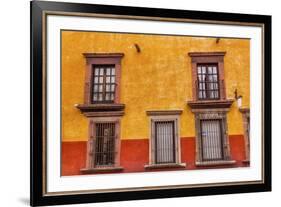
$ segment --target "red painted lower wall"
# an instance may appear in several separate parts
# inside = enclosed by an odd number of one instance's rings
[[[246,158],[244,137],[243,135],[231,135],[230,137],[229,135],[230,149],[231,155],[233,160],[236,160],[236,166],[247,166],[248,164],[242,162],[246,159]]]
[[[75,175],[80,174],[80,169],[85,168],[86,160],[87,146],[87,142],[83,141],[75,142],[62,142],[61,160],[62,162],[62,175]]]
[[[188,137],[186,138],[181,138],[181,162],[186,164],[187,169],[194,169],[195,167],[195,159],[196,153],[195,138],[193,137]]]
[[[124,169],[122,172],[126,173],[131,172],[142,172],[146,171],[144,165],[149,163],[149,139],[131,139],[129,140],[121,140],[120,163]],[[86,160],[87,142],[80,141],[82,142],[62,142],[62,176],[71,175],[81,175],[80,169],[85,168]],[[195,144],[195,137],[182,137],[180,142],[181,146],[181,162],[187,164],[185,170],[199,169],[201,168],[196,167],[195,162],[196,149]],[[236,161],[236,164],[229,166],[219,166],[222,167],[240,167],[248,165],[242,162],[245,160],[245,154],[244,135],[230,135],[229,138],[230,146],[230,150],[232,159]]]
[[[149,140],[147,139],[135,139],[133,140],[122,140],[121,143],[120,164],[124,169],[123,173],[124,172],[140,172],[144,171],[144,165],[149,163]]]

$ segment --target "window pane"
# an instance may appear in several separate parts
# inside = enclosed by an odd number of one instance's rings
[[[212,74],[212,67],[208,67],[208,74]]]
[[[98,76],[99,74],[99,68],[95,68],[95,76]]]
[[[208,77],[208,81],[212,82],[213,80],[213,76],[211,75],[206,76]]]
[[[216,74],[217,74],[217,67],[214,66],[213,69],[213,73]]]
[[[204,65],[202,68],[202,74],[205,74],[206,72],[206,67]]]
[[[98,77],[95,77],[94,79],[94,83],[98,83],[98,79],[99,81]]]
[[[102,92],[103,90],[103,85],[99,85],[99,92]]]
[[[213,75],[213,81],[217,82],[218,80],[217,75]]]
[[[108,77],[106,77],[106,83],[110,83],[110,76]]]
[[[114,92],[115,88],[115,85],[111,85],[111,92]]]
[[[114,98],[114,93],[111,93],[111,99],[113,102]]]
[[[111,76],[111,83],[115,83],[115,76]]]
[[[102,76],[103,76],[104,69],[102,68],[100,68],[100,72],[99,75]]]
[[[218,88],[218,83],[214,83],[213,86],[214,84],[214,89],[217,90]]]
[[[99,101],[100,101],[104,100],[102,98],[102,93],[99,93]]]
[[[97,101],[98,97],[97,93],[96,92],[93,96],[93,101]]]
[[[110,75],[115,75],[115,68],[113,66],[112,70],[112,74]]]
[[[101,75],[99,78],[99,83],[103,83],[103,77]]]
[[[98,85],[95,85],[94,88],[94,92],[98,92]]]
[[[108,83],[106,86],[106,92],[110,92],[110,85]]]
[[[105,96],[105,100],[110,100],[110,93],[106,93]]]
[[[111,68],[106,68],[106,75],[109,76],[111,71]]]

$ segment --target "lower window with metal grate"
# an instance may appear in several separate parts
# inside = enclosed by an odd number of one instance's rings
[[[222,121],[219,119],[211,119],[209,120],[202,120],[200,121],[201,133],[201,137],[202,161],[208,161],[223,160],[224,158],[223,146],[222,127]]]
[[[155,163],[158,164],[171,163],[175,163],[175,126],[174,121],[156,121],[155,124]]]
[[[95,148],[94,159],[95,167],[105,167],[114,166],[115,162],[115,137],[116,139],[115,130],[115,123],[96,123],[96,139]]]

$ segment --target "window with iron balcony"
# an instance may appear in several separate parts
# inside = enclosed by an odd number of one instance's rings
[[[125,105],[120,102],[120,94],[121,72],[121,61],[124,55],[123,53],[83,53],[86,60],[85,82],[84,89],[84,103],[80,104],[76,106],[85,116],[90,117],[94,114],[101,116],[122,115],[124,111]]]
[[[193,107],[200,108],[212,108],[212,106],[219,108],[228,108],[232,104],[233,100],[227,99],[226,95],[224,75],[224,57],[226,54],[226,52],[190,52],[188,54],[191,59],[192,81],[192,89],[193,99],[189,101],[188,105],[189,104],[192,109]]]

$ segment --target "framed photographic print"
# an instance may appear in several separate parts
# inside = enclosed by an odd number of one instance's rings
[[[31,1],[31,205],[50,205],[191,196],[217,194],[271,191],[271,16],[195,11],[70,3]]]

